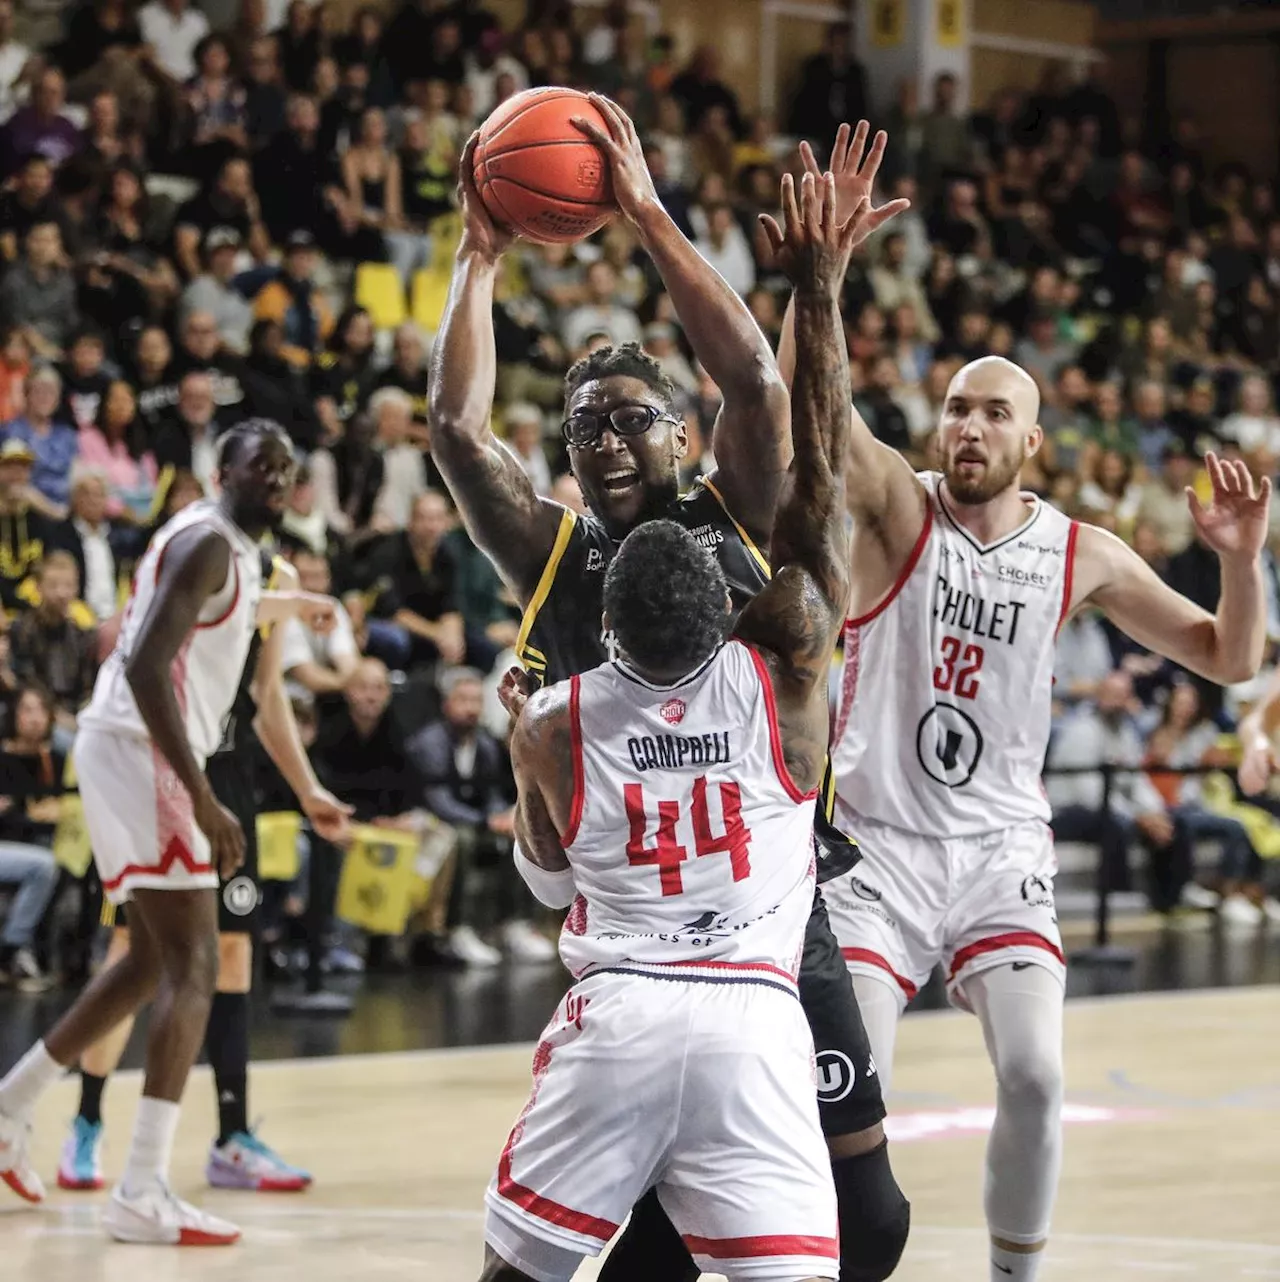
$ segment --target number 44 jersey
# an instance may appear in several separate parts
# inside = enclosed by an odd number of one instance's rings
[[[559,950],[567,967],[577,977],[602,967],[704,967],[704,975],[745,966],[783,970],[794,978],[814,892],[812,837],[815,792],[802,792],[791,779],[784,761],[771,681],[761,656],[744,644],[732,641],[716,651],[698,670],[674,686],[653,685],[622,662],[607,663],[570,680],[574,796],[569,827],[562,837],[579,893],[566,919]]]
[[[924,528],[890,595],[875,610],[846,624],[841,689],[831,748],[837,791],[837,819],[856,837],[859,818],[926,836],[951,838],[992,832],[1051,815],[1040,780],[1050,731],[1055,640],[1070,601],[1077,526],[1060,512],[1028,494],[1026,519],[1014,533],[986,547],[980,544],[955,521],[938,473],[919,475],[928,493]]]

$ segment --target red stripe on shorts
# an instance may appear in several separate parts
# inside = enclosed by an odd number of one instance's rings
[[[128,865],[116,878],[103,884],[103,889],[108,892],[114,891],[129,877],[140,875],[166,877],[175,864],[181,864],[190,874],[197,875],[213,872],[212,863],[200,864],[195,862],[189,848],[176,836],[170,840],[163,853],[158,865]]]
[[[814,1257],[835,1260],[839,1258],[838,1239],[812,1236],[770,1235],[722,1239],[713,1239],[683,1234],[683,1242],[691,1254],[705,1256],[719,1260],[793,1256]]]
[[[995,951],[1018,947],[1039,948],[1053,955],[1061,964],[1065,965],[1065,958],[1061,950],[1049,940],[1034,932],[1020,931],[1005,933],[978,941],[963,948],[954,957],[949,974],[952,979],[961,969],[976,957]]]
[[[513,1180],[511,1173],[513,1149],[523,1135],[526,1120],[535,1103],[551,1061],[553,1046],[545,1041],[539,1044],[534,1053],[532,1069],[533,1084],[529,1099],[509,1137],[499,1160],[497,1176],[497,1190],[499,1195],[535,1217],[568,1230],[606,1242],[617,1233],[619,1226],[606,1220],[573,1210],[541,1195]]]
[[[884,957],[868,949],[852,947],[841,948],[842,955],[846,961],[860,962],[872,965],[887,972],[900,986],[908,1000],[912,1000],[919,990],[916,985],[896,972]]]

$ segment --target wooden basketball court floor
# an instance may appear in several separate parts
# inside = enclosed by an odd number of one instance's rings
[[[317,1175],[317,1185],[306,1195],[262,1195],[208,1191],[200,1174],[213,1111],[204,1068],[193,1079],[178,1141],[173,1181],[180,1191],[243,1225],[244,1241],[228,1251],[129,1247],[108,1244],[96,1224],[102,1196],[52,1192],[44,1207],[32,1210],[0,1191],[0,1278],[7,1282],[277,1282],[346,1282],[397,1278],[468,1282],[479,1274],[483,1191],[497,1153],[527,1093],[530,1047],[426,1051],[267,1063],[255,1067],[254,1103],[270,1120],[264,1136]],[[1066,1158],[1053,1242],[1041,1275],[1045,1282],[1114,1282],[1127,1279],[1230,1282],[1280,1277],[1280,987],[1073,1001],[1067,1007]],[[910,1016],[901,1028],[892,1114],[894,1167],[913,1204],[913,1237],[896,1276],[902,1282],[983,1282],[988,1275],[981,1210],[982,1156],[994,1090],[977,1023],[963,1014],[940,1012]],[[37,1120],[36,1157],[46,1178],[54,1174],[59,1143],[75,1106],[75,1083],[68,1079],[43,1101]],[[122,1164],[140,1078],[129,1072],[106,1095],[108,1175]]]

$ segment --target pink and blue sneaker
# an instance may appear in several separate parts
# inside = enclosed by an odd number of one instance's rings
[[[93,1123],[78,1115],[73,1122],[71,1132],[63,1143],[57,1178],[58,1187],[65,1190],[84,1191],[101,1189],[104,1184],[100,1155],[103,1126],[101,1122]]]
[[[212,1187],[269,1192],[301,1192],[310,1186],[313,1178],[309,1173],[286,1162],[250,1130],[234,1133],[224,1144],[213,1144],[206,1168],[206,1178]]]

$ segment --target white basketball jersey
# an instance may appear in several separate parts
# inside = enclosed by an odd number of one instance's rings
[[[1050,811],[1040,779],[1050,730],[1055,639],[1069,603],[1077,526],[1062,513],[1029,495],[1027,520],[1016,532],[989,546],[982,546],[950,516],[937,472],[919,475],[929,494],[924,529],[898,582],[877,610],[846,623],[841,691],[831,744],[839,819],[851,825],[858,815],[920,835],[944,838],[988,833],[1031,819],[1049,820]]]
[[[762,659],[746,645],[733,641],[720,648],[698,671],[673,687],[652,685],[621,662],[608,663],[571,679],[575,810],[564,840],[578,892],[560,939],[561,959],[576,977],[590,968],[620,964],[757,963],[784,969],[794,977],[814,894],[813,793],[803,794],[791,780],[783,760],[772,687]]]
[[[116,645],[100,670],[91,701],[80,718],[82,724],[148,737],[147,731],[126,678],[125,665],[154,598],[165,548],[178,533],[203,524],[216,530],[230,544],[231,556],[226,583],[205,602],[196,625],[186,638],[172,664],[171,678],[193,752],[201,764],[217,747],[240,682],[254,632],[261,589],[261,555],[258,547],[210,501],[197,501],[185,508],[157,532],[137,568]]]

